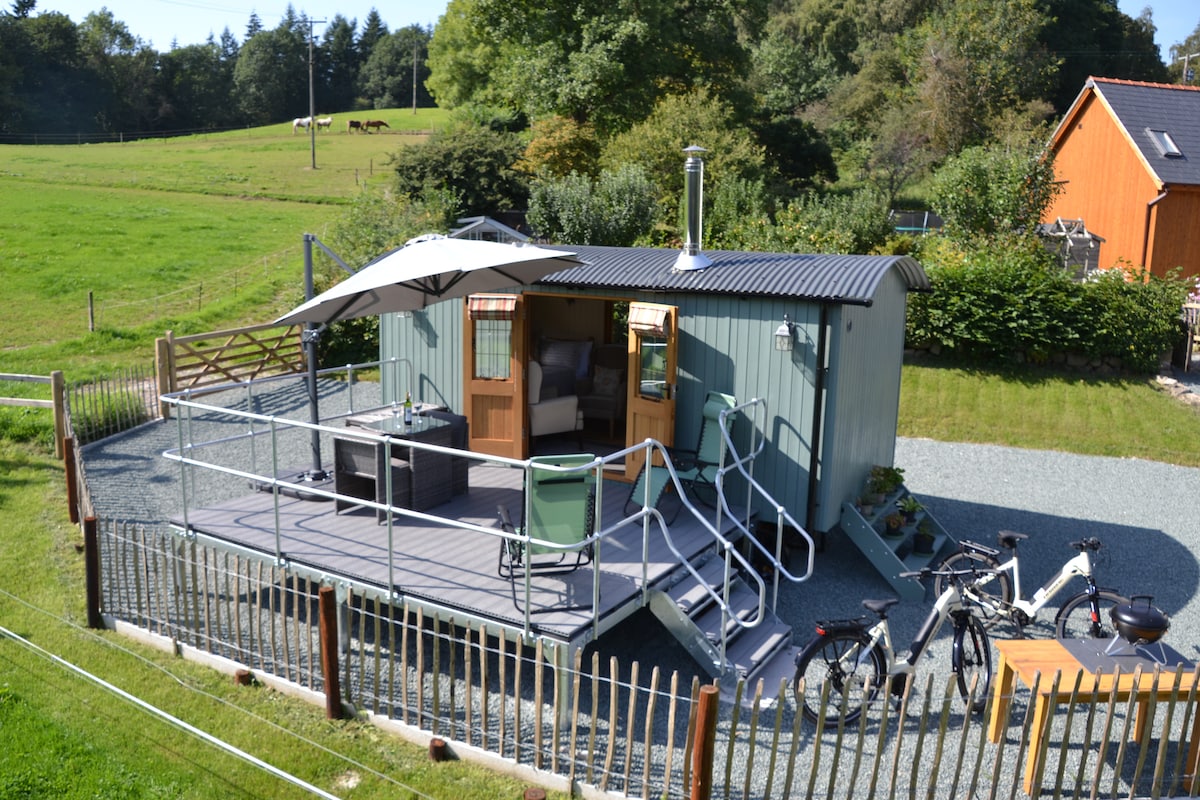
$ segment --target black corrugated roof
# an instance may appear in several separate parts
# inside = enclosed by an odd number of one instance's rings
[[[1085,90],[1091,87],[1102,96],[1160,181],[1165,184],[1200,184],[1200,89],[1188,86],[1150,83],[1093,77],[1085,85]],[[1166,156],[1156,146],[1148,133],[1147,129],[1166,130],[1181,151],[1181,156]]]
[[[582,246],[564,246],[556,249],[574,251],[585,264],[544,277],[539,284],[596,289],[614,289],[797,298],[856,305],[870,305],[881,281],[888,270],[897,269],[908,290],[929,291],[929,279],[920,263],[908,256],[879,256],[767,253],[713,250],[702,251],[713,264],[704,270],[681,272],[673,269],[680,250],[666,249]]]

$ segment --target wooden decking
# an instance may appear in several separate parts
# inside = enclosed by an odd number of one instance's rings
[[[501,538],[452,525],[450,519],[498,529],[497,504],[507,505],[515,520],[523,514],[522,470],[491,464],[477,464],[470,469],[469,491],[427,512],[447,522],[395,515],[392,530],[392,576],[394,588],[405,600],[453,609],[518,630],[525,626],[523,575],[517,578],[515,603],[513,583],[497,574]],[[278,496],[278,517],[273,492],[249,492],[244,496],[215,506],[188,510],[187,521],[191,531],[274,557],[278,519],[278,549],[288,564],[388,590],[388,525],[376,523],[375,509],[359,507],[335,514],[335,502]],[[593,591],[594,565],[584,566],[570,574],[534,575],[531,585],[532,630],[538,635],[578,645],[624,618],[641,604],[643,559],[642,524],[625,525],[599,543],[597,565],[600,583],[600,605],[594,610],[563,610],[567,606],[590,605]],[[680,569],[680,561],[667,545],[663,532],[652,522],[646,562],[648,586],[661,585]],[[704,526],[683,511],[670,527],[669,537],[685,558],[691,559],[714,543]],[[623,507],[630,492],[628,484],[605,480],[601,492],[601,526],[608,527],[624,518]],[[182,529],[181,517],[170,522]],[[593,631],[593,614],[600,630]]]

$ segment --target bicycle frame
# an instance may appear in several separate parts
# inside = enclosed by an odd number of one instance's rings
[[[954,619],[959,614],[969,614],[959,590],[953,582],[938,598],[910,644],[908,653],[902,658],[897,658],[893,645],[889,622],[886,616],[867,628],[865,632],[869,638],[869,646],[863,647],[855,657],[858,667],[863,664],[873,646],[879,643],[885,656],[889,676],[903,675],[908,676],[915,674],[916,665],[947,619]]]
[[[997,571],[1009,571],[1012,576],[1014,598],[1010,608],[993,608],[992,604],[970,593],[970,587],[966,590],[972,601],[990,608],[993,612],[1009,617],[1013,616],[1013,611],[1019,611],[1030,619],[1069,583],[1074,577],[1082,577],[1087,581],[1089,591],[1095,587],[1090,551],[1083,550],[1063,564],[1058,573],[1054,575],[1041,586],[1028,601],[1022,598],[1019,555],[1015,553],[1006,561],[997,567]],[[988,578],[980,578],[979,584],[986,584]]]

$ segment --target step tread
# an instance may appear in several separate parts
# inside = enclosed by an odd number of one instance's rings
[[[726,652],[727,659],[743,678],[749,676],[763,663],[781,649],[791,644],[793,632],[791,626],[777,620],[765,622],[761,625],[743,631],[729,646]],[[775,687],[765,687],[770,691]]]
[[[758,595],[743,582],[739,580],[733,583],[729,603],[732,617],[726,621],[725,632],[728,636],[736,635],[737,630],[741,628],[737,621],[749,619],[758,608]],[[722,612],[721,607],[714,602],[694,619],[696,626],[713,642],[719,641],[720,635]]]
[[[711,597],[704,583],[698,582],[691,573],[687,573],[683,579],[668,591],[668,595],[685,614],[690,614],[711,602]],[[722,559],[714,557],[709,559],[696,569],[709,586],[720,586],[723,577],[724,563]]]

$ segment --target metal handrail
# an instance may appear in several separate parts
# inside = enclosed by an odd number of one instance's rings
[[[721,504],[752,546],[771,561],[774,575],[773,585],[772,612],[777,607],[779,587],[779,580],[781,576],[794,583],[804,582],[812,576],[814,568],[815,544],[810,534],[792,516],[783,505],[777,502],[746,468],[747,462],[753,469],[753,463],[765,448],[766,436],[758,437],[753,433],[764,429],[767,412],[766,399],[754,398],[742,404],[720,411],[720,428],[723,440],[722,458],[727,451],[734,456],[728,465],[723,463],[718,469],[716,478],[717,492]],[[747,527],[734,518],[724,491],[724,479],[726,474],[735,469],[745,480],[747,485],[747,508],[751,507],[754,493],[774,507],[776,518],[776,544],[774,552],[769,551],[756,536],[752,535]],[[799,532],[807,543],[807,569],[802,575],[795,575],[782,564],[782,538],[785,522]],[[740,413],[752,421],[751,449],[745,457],[740,457],[731,435],[731,426],[725,426],[726,415]],[[745,412],[750,408],[756,409],[753,417]]]
[[[537,468],[568,472],[588,470],[596,474],[597,498],[594,528],[586,538],[567,546],[524,534],[355,497],[355,504],[385,513],[390,544],[396,519],[409,519],[433,522],[508,540],[519,540],[527,546],[550,546],[570,552],[593,546],[594,584],[593,626],[598,626],[598,599],[603,540],[629,525],[641,524],[643,541],[642,586],[644,603],[649,601],[648,551],[651,532],[658,532],[678,563],[697,580],[728,622],[749,629],[766,619],[766,584],[733,543],[708,516],[690,501],[665,445],[653,438],[576,467],[558,467],[540,462]],[[284,417],[210,405],[197,401],[187,391],[161,398],[185,413],[176,413],[179,429],[179,446],[163,451],[163,456],[180,464],[182,473],[184,533],[191,533],[188,518],[188,470],[205,469],[249,481],[271,491],[275,498],[275,560],[283,567],[288,561],[282,549],[278,504],[280,488],[296,488],[297,484],[279,476],[278,451],[280,430],[287,428],[312,431],[381,444],[391,441],[386,435],[350,428],[337,428]],[[726,562],[724,581],[720,587],[709,585],[681,551],[661,513],[643,496],[640,509],[611,523],[603,518],[603,477],[606,464],[619,463],[634,453],[641,453],[650,464],[655,451],[661,455],[680,502],[696,518],[718,546]],[[252,443],[264,435],[271,439],[270,475],[264,475],[255,465],[248,471],[202,458],[205,448],[245,439]],[[217,413],[248,422],[249,431],[198,443],[191,439],[193,411],[209,414]],[[533,461],[471,452],[414,440],[405,444],[416,449],[526,470],[527,475]],[[734,570],[739,568],[747,582],[755,585],[758,607],[744,619],[734,614],[729,601]],[[305,493],[333,501],[340,497],[336,493],[315,483],[301,485]],[[533,629],[529,606],[526,602],[523,625],[527,636]],[[527,565],[523,586],[528,597],[532,576]],[[392,575],[394,555],[389,545],[388,572]],[[732,516],[722,492],[722,506]],[[720,650],[724,659],[725,642],[723,637]],[[734,521],[744,533],[746,526]]]

